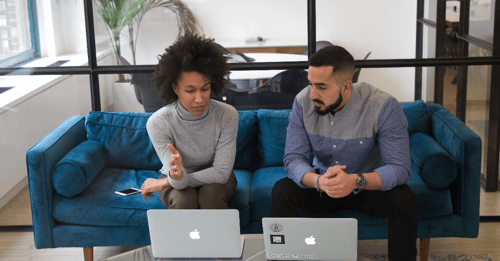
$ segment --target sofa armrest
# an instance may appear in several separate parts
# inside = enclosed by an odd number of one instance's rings
[[[476,134],[461,121],[439,104],[432,104],[428,106],[431,119],[431,134],[450,154],[454,159],[458,167],[458,177],[455,185],[451,189],[454,210],[458,215],[462,217],[462,233],[463,237],[477,237],[479,226],[480,182],[482,143],[480,137]]]
[[[28,180],[32,214],[34,238],[36,248],[53,248],[52,229],[55,224],[51,214],[52,208],[52,201],[53,187],[51,183],[51,173],[55,165],[72,149],[86,139],[85,124],[85,118],[81,116],[74,116],[65,121],[31,148],[27,152],[26,158],[27,162]]]

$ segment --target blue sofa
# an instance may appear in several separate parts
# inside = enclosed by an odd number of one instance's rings
[[[86,117],[75,116],[67,120],[27,151],[27,162],[35,244],[36,248],[84,247],[85,257],[91,259],[93,246],[146,245],[150,244],[146,213],[148,209],[164,209],[157,195],[144,202],[140,194],[125,197],[117,195],[114,191],[131,187],[140,188],[145,179],[159,177],[161,164],[146,132],[146,123],[151,114],[130,113],[90,112]],[[428,247],[430,237],[478,237],[479,213],[481,141],[468,127],[440,105],[427,105],[421,101],[401,104],[409,123],[410,145],[412,164],[411,177],[409,184],[417,196],[419,207],[419,227],[418,236],[421,240],[421,246]],[[270,215],[271,190],[275,182],[287,176],[283,166],[283,160],[286,132],[290,110],[257,110],[253,111],[239,111],[239,127],[237,139],[237,153],[234,168],[238,183],[236,194],[230,202],[230,208],[239,209],[241,234],[262,233],[261,219]],[[341,211],[328,216],[357,218],[359,225],[359,239],[387,239],[387,219],[370,217],[353,211]],[[308,217],[316,215],[302,211],[301,215]]]

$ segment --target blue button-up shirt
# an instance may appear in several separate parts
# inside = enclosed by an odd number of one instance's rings
[[[321,173],[325,173],[328,168],[335,165],[346,165],[345,173],[357,173],[376,172],[380,175],[382,182],[381,190],[389,190],[399,185],[406,184],[410,177],[411,166],[409,149],[408,122],[397,100],[390,95],[366,83],[354,84],[351,96],[348,102],[341,111],[335,113],[322,116],[316,113],[314,104],[310,98],[311,86],[306,87],[295,98],[287,129],[284,163],[285,169],[289,177],[301,187],[306,188],[302,183],[303,176],[309,171],[314,172],[314,168],[319,169]],[[310,160],[311,151],[315,154],[311,167]]]

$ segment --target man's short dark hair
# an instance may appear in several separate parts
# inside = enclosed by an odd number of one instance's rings
[[[338,82],[342,79],[337,79],[337,84],[342,84],[344,80],[351,79],[354,74],[355,68],[354,59],[350,53],[347,50],[340,46],[335,45],[333,46],[328,46],[321,49],[311,56],[309,60],[309,66],[317,67],[328,66],[333,66],[333,75],[340,73],[344,74],[346,76],[340,78],[346,78],[340,83]]]
[[[227,58],[222,53],[218,45],[211,39],[196,35],[187,35],[177,40],[174,44],[167,48],[165,53],[159,56],[159,62],[155,67],[155,71],[153,81],[158,91],[161,98],[167,101],[177,100],[178,96],[173,90],[173,85],[177,83],[180,77],[183,72],[197,72],[205,76],[210,80],[212,93],[216,95],[222,92],[225,88],[229,80],[230,67],[227,63]]]

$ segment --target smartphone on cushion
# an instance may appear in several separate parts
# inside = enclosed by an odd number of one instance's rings
[[[141,190],[136,188],[130,188],[126,189],[117,191],[114,192],[117,194],[123,196],[127,196],[139,193],[141,193]]]

